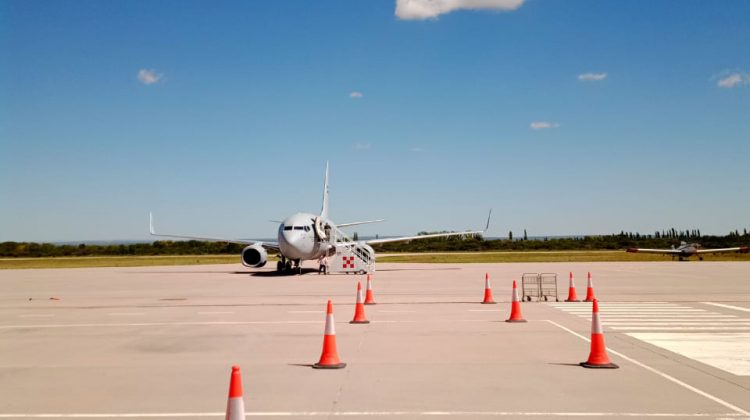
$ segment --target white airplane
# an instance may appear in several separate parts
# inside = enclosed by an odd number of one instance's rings
[[[701,248],[700,244],[694,243],[687,243],[683,241],[677,249],[673,245],[671,249],[658,249],[636,248],[628,248],[626,252],[632,252],[653,253],[671,255],[673,260],[676,256],[681,261],[692,256],[697,255],[699,260],[703,260],[702,254],[711,253],[736,252],[743,253],[747,253],[749,248],[747,246],[726,248],[706,249]]]
[[[241,261],[244,266],[259,268],[267,263],[267,249],[279,252],[280,259],[277,263],[277,272],[302,273],[300,262],[308,260],[318,260],[324,257],[333,259],[329,271],[363,273],[374,271],[375,252],[370,245],[384,243],[442,237],[484,234],[489,226],[491,211],[484,230],[476,230],[358,241],[353,241],[338,228],[380,222],[384,219],[334,224],[329,217],[329,197],[328,164],[326,164],[322,207],[320,215],[305,213],[296,213],[283,220],[278,227],[277,242],[268,242],[244,239],[233,239],[172,234],[157,234],[154,228],[153,216],[150,212],[150,234],[153,236],[244,244],[249,245],[241,252]]]

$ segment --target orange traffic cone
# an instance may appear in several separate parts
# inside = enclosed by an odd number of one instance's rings
[[[371,322],[366,319],[362,295],[361,283],[359,281],[357,284],[357,294],[355,308],[355,312],[354,317],[350,324],[366,324]]]
[[[580,365],[587,368],[619,368],[619,366],[611,362],[606,351],[603,330],[599,316],[599,311],[598,302],[595,298],[593,301],[592,323],[591,340],[591,348],[589,357],[586,362],[581,362]]]
[[[520,299],[519,299],[516,282],[514,279],[513,281],[512,304],[510,317],[505,322],[527,322],[523,317],[521,313]]]
[[[593,302],[595,299],[594,291],[593,288],[592,277],[590,272],[588,272],[587,290],[587,294],[585,300],[583,301],[588,302]]]
[[[485,304],[496,304],[496,303],[493,298],[490,282],[488,273],[486,273],[485,276],[485,285],[484,298],[482,302],[480,303]]]
[[[568,298],[564,301],[569,302],[578,302],[581,301],[577,298],[576,291],[573,279],[573,275],[570,271],[569,278],[569,291]]]
[[[323,350],[319,362],[311,366],[317,369],[338,369],[343,368],[347,365],[345,363],[341,363],[337,352],[335,330],[335,326],[332,303],[329,299],[327,306],[326,322],[324,335]]]
[[[364,304],[367,305],[375,305],[376,303],[374,299],[373,291],[372,286],[370,274],[367,274],[366,293]]]
[[[240,370],[239,366],[232,366],[227,406],[225,420],[245,420],[243,396],[243,391]]]

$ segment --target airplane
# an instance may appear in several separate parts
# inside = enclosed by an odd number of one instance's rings
[[[242,244],[247,245],[240,254],[241,263],[246,267],[257,268],[263,267],[267,261],[267,250],[278,252],[280,259],[277,263],[276,272],[291,274],[302,274],[301,262],[333,257],[334,265],[332,271],[364,274],[374,271],[375,253],[371,245],[393,242],[455,236],[471,236],[485,233],[489,226],[491,210],[484,230],[477,230],[355,241],[348,237],[340,228],[385,221],[381,219],[336,224],[329,218],[329,168],[326,162],[322,207],[319,215],[308,213],[296,213],[281,221],[278,227],[276,242],[246,239],[234,239],[174,234],[160,234],[155,231],[153,214],[149,212],[149,231],[152,236]]]
[[[697,255],[700,261],[704,260],[702,254],[711,253],[733,252],[746,253],[748,252],[749,248],[748,246],[727,248],[701,249],[701,245],[696,243],[687,243],[682,241],[679,247],[675,248],[673,245],[671,249],[657,249],[635,248],[628,248],[627,252],[634,252],[654,253],[671,255],[673,260],[676,256],[680,261],[684,261],[687,258]]]

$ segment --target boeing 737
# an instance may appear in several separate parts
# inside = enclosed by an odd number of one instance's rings
[[[243,244],[247,245],[241,253],[241,262],[244,266],[257,268],[265,266],[267,259],[267,249],[280,253],[276,268],[278,272],[302,274],[301,262],[308,260],[332,259],[330,271],[360,273],[368,273],[374,270],[375,254],[371,245],[384,243],[442,237],[475,235],[484,233],[489,226],[491,211],[484,230],[476,230],[358,241],[351,240],[340,228],[384,221],[383,219],[336,224],[329,218],[329,197],[328,164],[326,164],[322,207],[319,215],[308,213],[296,213],[283,220],[278,227],[276,242],[254,240],[193,236],[177,234],[156,234],[153,215],[149,214],[150,232],[152,236]]]
[[[696,243],[687,243],[683,241],[678,248],[673,247],[670,249],[658,249],[636,248],[628,248],[626,252],[634,252],[653,253],[671,255],[673,260],[676,256],[681,261],[682,261],[689,257],[697,255],[699,260],[703,260],[702,254],[711,253],[734,252],[747,253],[749,248],[747,246],[726,248],[706,249],[701,249],[700,245]]]

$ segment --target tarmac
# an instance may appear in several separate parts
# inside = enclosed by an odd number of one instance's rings
[[[357,281],[365,282],[365,276],[316,274],[312,269],[302,276],[278,276],[269,268],[255,270],[236,265],[0,271],[0,418],[180,418],[223,419],[232,364],[241,365],[247,417],[316,418],[552,418],[750,418],[750,262],[675,261],[634,263],[392,264],[380,264],[372,277],[377,304],[365,307],[370,324],[351,326]],[[607,370],[584,369],[577,364],[588,358],[591,303],[564,302],[568,292],[568,272],[574,272],[578,298],[586,297],[586,272],[592,272],[610,357],[621,369]],[[523,302],[522,311],[527,323],[504,323],[510,312],[511,282],[525,272],[558,274],[558,302]],[[333,299],[339,355],[348,367],[338,370],[317,370],[309,367],[320,358],[327,300]],[[489,272],[497,305],[482,305],[485,272]]]

